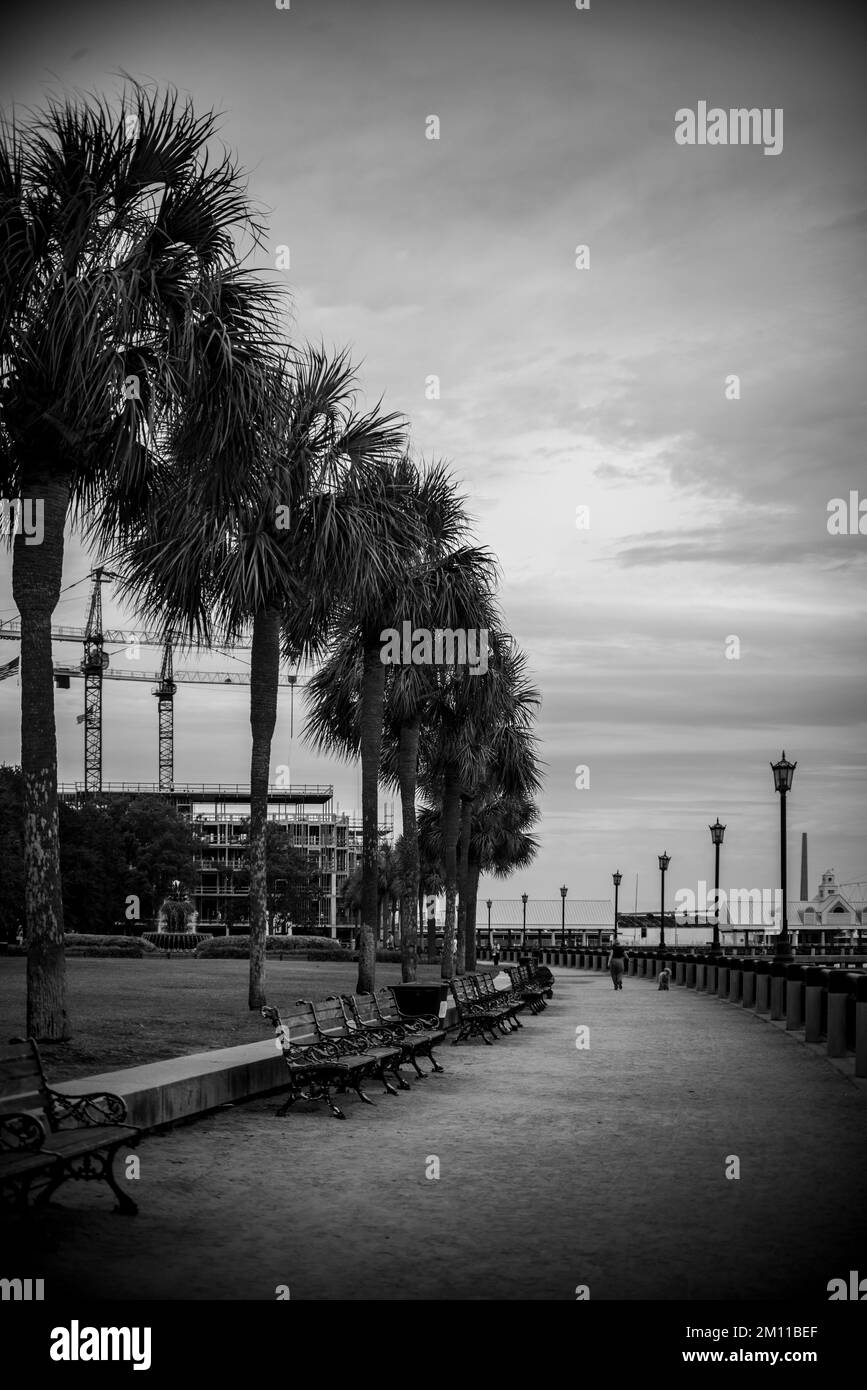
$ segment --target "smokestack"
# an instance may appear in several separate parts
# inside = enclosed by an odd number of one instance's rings
[[[808,869],[807,833],[803,832],[802,836],[801,859],[801,872],[800,895],[801,901],[809,901]]]

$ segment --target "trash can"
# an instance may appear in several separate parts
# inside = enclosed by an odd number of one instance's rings
[[[409,1016],[433,1015],[439,1018],[441,1027],[443,1026],[447,1009],[449,986],[448,981],[425,983],[410,982],[397,984],[390,986],[400,1011]]]

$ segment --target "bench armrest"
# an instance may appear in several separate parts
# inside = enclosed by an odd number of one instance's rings
[[[282,1054],[287,1065],[299,1067],[318,1064],[332,1064],[340,1061],[341,1054],[339,1049],[332,1044],[330,1040],[322,1040],[312,1043],[300,1043],[289,1040],[284,1036],[281,1040]]]
[[[0,1116],[0,1150],[5,1152],[28,1151],[35,1152],[41,1148],[46,1136],[43,1124],[36,1116],[24,1113],[9,1113]]]
[[[48,1106],[52,1125],[56,1128],[82,1126],[117,1125],[125,1123],[127,1112],[126,1102],[120,1097],[111,1093],[91,1093],[69,1096],[47,1087]]]
[[[369,1044],[371,1040],[364,1035],[355,1032],[342,1035],[330,1036],[320,1039],[334,1048],[339,1056],[358,1056],[366,1054],[369,1050]]]
[[[409,1015],[401,1013],[400,1018],[401,1023],[412,1031],[427,1031],[440,1029],[441,1019],[436,1015]]]

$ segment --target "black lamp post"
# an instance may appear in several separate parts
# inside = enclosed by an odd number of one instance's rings
[[[565,907],[568,890],[567,886],[560,886],[561,902],[561,949],[565,952],[566,948],[565,929]]]
[[[617,942],[618,938],[618,909],[619,887],[622,881],[622,875],[620,871],[616,871],[612,876],[612,879],[615,891],[614,920],[614,941]]]
[[[661,874],[661,897],[660,948],[665,948],[664,908],[665,873],[669,866],[670,862],[670,856],[665,852],[657,857]]]
[[[720,848],[723,842],[725,826],[719,822],[718,816],[715,823],[709,827],[713,844],[715,848],[715,918],[713,930],[713,949],[718,951],[720,944],[720,911],[719,884]]]
[[[522,939],[522,950],[526,950],[526,910],[528,899],[527,893],[523,893],[521,897],[523,912]]]
[[[781,840],[780,851],[782,899],[782,928],[778,937],[775,953],[778,957],[791,957],[793,953],[788,931],[787,900],[786,814],[786,797],[792,786],[793,774],[797,764],[787,761],[784,750],[779,762],[771,764],[774,780],[775,789],[780,795],[780,832]]]
[[[488,946],[489,958],[493,958],[493,948],[491,930],[491,915],[492,901],[490,898],[486,900],[487,914],[487,924]]]

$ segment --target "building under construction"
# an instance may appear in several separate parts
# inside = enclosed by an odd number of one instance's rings
[[[168,801],[191,826],[199,841],[196,883],[185,886],[194,900],[201,929],[243,929],[248,920],[249,869],[245,856],[250,808],[249,787],[235,784],[174,784],[174,701],[179,683],[231,686],[250,684],[250,671],[209,671],[194,665],[180,670],[173,667],[173,637],[169,631],[117,630],[103,627],[102,587],[116,577],[102,566],[92,571],[86,627],[52,627],[53,642],[80,644],[84,651],[79,664],[54,662],[55,684],[69,690],[72,679],[84,681],[84,709],[77,722],[84,724],[84,782],[59,787],[59,794],[68,799],[157,795]],[[340,926],[350,931],[350,919],[342,903],[344,884],[361,862],[362,822],[334,808],[331,784],[269,787],[268,820],[285,831],[290,848],[304,853],[313,861],[314,885],[305,893],[303,927],[337,935]],[[102,724],[103,683],[107,680],[148,682],[157,701],[154,745],[157,782],[103,782]],[[139,660],[141,648],[159,648],[162,654],[159,672],[112,666],[105,645],[123,647],[127,659]],[[20,642],[20,621],[0,622],[0,639]],[[281,674],[279,685],[288,689],[293,717],[296,674]],[[393,837],[393,813],[387,807],[380,836]],[[224,654],[250,650],[249,639],[217,649]],[[0,679],[14,675],[18,658],[0,668]],[[183,644],[195,657],[196,643]]]
[[[167,791],[152,783],[104,783],[99,798],[157,795],[167,801],[190,825],[199,842],[195,883],[187,886],[198,915],[197,927],[202,930],[243,930],[248,921],[248,866],[245,856],[250,808],[249,787],[235,784],[190,784]],[[343,891],[348,877],[361,865],[362,822],[333,807],[333,786],[325,784],[268,789],[268,820],[285,832],[289,848],[308,855],[315,878],[305,897],[302,921],[294,924],[308,930],[327,931],[333,936],[350,934],[352,917],[343,906]],[[59,787],[60,795],[71,801],[91,795],[82,784]],[[389,807],[380,833],[391,838],[394,829]]]

